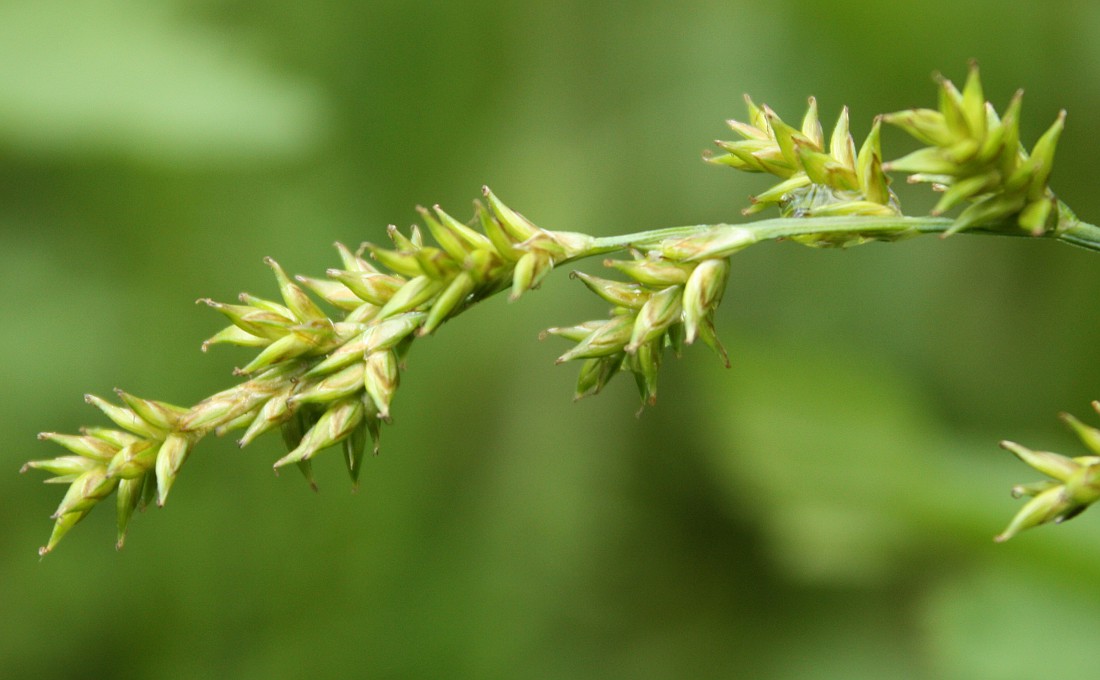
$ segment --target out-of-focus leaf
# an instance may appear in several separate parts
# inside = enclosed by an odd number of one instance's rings
[[[800,579],[870,584],[891,576],[947,516],[966,516],[971,504],[959,480],[949,474],[942,435],[935,420],[927,417],[920,395],[902,375],[876,364],[876,360],[851,350],[773,345],[766,349],[742,347],[730,352],[735,364],[731,373],[702,375],[711,429],[712,460],[736,512],[762,524],[777,562]]]
[[[1100,621],[1095,614],[1100,591],[1094,583],[1057,578],[1043,569],[1009,569],[1003,564],[995,564],[947,580],[930,594],[925,604],[922,622],[931,652],[933,677],[949,680],[968,680],[976,678],[996,678],[1000,680],[1026,680],[1043,677],[1089,677],[1096,669],[1095,641],[1100,637]]]
[[[300,153],[317,141],[324,123],[318,91],[299,79],[267,69],[246,52],[196,22],[181,21],[174,3],[147,3],[134,0],[13,0],[0,4],[0,141],[29,151],[61,153],[100,149],[161,162],[264,159]]]

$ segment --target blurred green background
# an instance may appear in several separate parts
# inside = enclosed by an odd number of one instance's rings
[[[10,0],[0,3],[0,263],[4,376],[0,490],[0,678],[953,678],[1088,677],[1100,660],[1100,516],[1028,533],[1000,547],[990,541],[1017,508],[1008,486],[1037,476],[995,446],[1000,438],[1080,454],[1054,416],[1100,397],[1098,256],[1051,243],[959,236],[828,252],[770,243],[737,255],[719,326],[735,363],[728,372],[703,348],[664,366],[660,404],[636,419],[634,385],[620,378],[600,398],[570,403],[575,368],[552,365],[563,344],[536,341],[541,328],[602,316],[604,306],[561,273],[517,305],[493,299],[415,347],[379,457],[368,461],[361,491],[353,495],[335,454],[318,460],[319,496],[294,474],[270,475],[281,444],[269,437],[240,452],[228,441],[206,441],[190,460],[168,506],[135,519],[125,551],[115,553],[113,510],[98,509],[47,560],[36,560],[61,490],[15,472],[25,459],[54,455],[34,434],[101,422],[80,396],[116,388],[187,405],[230,384],[244,350],[197,351],[223,321],[193,300],[276,293],[262,256],[272,255],[292,271],[317,275],[338,262],[331,243],[383,239],[385,224],[413,222],[415,205],[438,203],[463,218],[484,183],[542,227],[604,234],[731,219],[768,180],[703,165],[699,154],[743,109],[744,91],[797,121],[808,94],[817,94],[828,127],[846,102],[860,137],[876,113],[935,103],[932,71],[962,80],[969,57],[981,61],[987,96],[1000,107],[1025,86],[1024,139],[1032,143],[1063,106],[1070,111],[1053,186],[1087,221],[1100,221],[1094,118],[1100,106],[1100,6],[1082,1],[872,3],[863,1],[503,2],[145,2],[141,0]],[[888,157],[913,148],[901,133],[886,132]],[[927,210],[928,197],[900,187],[910,212]]]

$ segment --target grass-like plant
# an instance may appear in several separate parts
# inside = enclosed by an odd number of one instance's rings
[[[54,475],[47,482],[68,485],[43,554],[52,551],[64,535],[102,501],[116,494],[119,548],[135,509],[164,504],[186,460],[203,437],[238,431],[241,447],[268,431],[279,429],[289,451],[273,467],[297,466],[312,483],[311,461],[323,450],[338,444],[353,484],[358,479],[366,449],[377,450],[407,355],[414,342],[485,298],[507,291],[513,301],[536,287],[557,267],[588,257],[621,254],[604,262],[618,274],[613,280],[576,272],[574,276],[611,306],[608,317],[545,331],[574,344],[556,360],[580,362],[576,398],[598,393],[616,374],[629,373],[635,379],[644,405],[654,403],[662,357],[700,339],[729,364],[713,324],[735,253],[761,241],[789,240],[816,247],[847,247],[874,241],[893,241],[923,234],[987,234],[1052,239],[1100,251],[1100,228],[1080,221],[1048,186],[1064,112],[1028,151],[1019,140],[1020,92],[1000,114],[986,101],[975,65],[962,90],[940,77],[938,108],[901,111],[876,117],[870,133],[857,150],[845,107],[826,139],[814,98],[797,128],[749,98],[747,121],[728,121],[740,140],[717,142],[722,154],[706,157],[711,164],[774,175],[781,181],[754,197],[745,215],[776,207],[781,217],[736,225],[719,224],[675,227],[611,237],[545,230],[505,205],[486,187],[470,222],[461,222],[437,206],[419,210],[424,227],[404,233],[390,226],[391,248],[367,243],[354,252],[337,243],[341,264],[323,278],[291,277],[269,257],[281,294],[278,301],[242,294],[238,305],[200,299],[231,322],[202,346],[224,343],[256,348],[256,357],[234,372],[244,380],[187,408],[118,391],[119,404],[88,394],[86,401],[100,409],[119,429],[92,427],[75,436],[49,432],[38,435],[67,449],[65,455],[24,465]],[[1012,494],[1032,496],[996,540],[1003,541],[1032,526],[1071,518],[1100,498],[1100,431],[1062,415],[1094,455],[1072,458],[1003,441],[1002,446],[1053,480],[1014,487]],[[942,195],[931,216],[906,216],[890,186],[890,172],[908,173],[910,182],[927,182]],[[902,129],[925,145],[920,150],[884,163],[879,144],[883,124]]]

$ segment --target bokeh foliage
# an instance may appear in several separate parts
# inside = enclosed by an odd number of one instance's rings
[[[359,494],[350,495],[339,461],[318,459],[319,497],[294,475],[269,476],[280,445],[274,436],[240,452],[229,442],[207,442],[189,461],[169,507],[136,518],[126,550],[114,554],[112,514],[95,512],[50,560],[35,562],[57,499],[16,469],[44,452],[34,433],[96,421],[79,396],[115,388],[186,404],[228,385],[244,353],[196,350],[222,322],[193,299],[274,293],[262,256],[273,255],[292,271],[317,275],[337,261],[331,242],[381,241],[387,222],[412,223],[415,205],[439,202],[457,216],[486,182],[541,226],[602,233],[732,219],[763,182],[706,167],[697,156],[749,92],[794,117],[814,93],[827,120],[848,103],[858,137],[877,113],[933,103],[932,70],[962,80],[967,58],[980,59],[988,98],[1003,107],[1017,86],[1027,89],[1023,135],[1030,144],[1062,107],[1070,113],[1052,186],[1085,220],[1098,220],[1091,118],[1100,105],[1099,11],[1084,3],[814,2],[549,3],[267,2],[142,3],[135,0],[14,0],[0,5],[0,248],[5,368],[2,495],[0,677],[269,677],[796,678],[1022,678],[1094,669],[1100,530],[1091,516],[995,547],[990,540],[1016,506],[1004,490],[1030,473],[994,444],[1005,437],[1071,452],[1076,445],[1053,417],[1100,397],[1100,315],[1093,311],[1100,259],[1056,244],[960,236],[831,252],[774,244],[737,254],[719,323],[735,366],[725,372],[702,350],[665,365],[659,406],[634,419],[635,396],[625,382],[593,400],[570,404],[574,371],[551,365],[561,346],[536,341],[539,329],[601,314],[602,306],[560,272],[524,301],[489,300],[414,349],[380,457],[367,461]],[[888,157],[913,148],[900,134],[885,134]],[[926,199],[899,188],[910,212]]]

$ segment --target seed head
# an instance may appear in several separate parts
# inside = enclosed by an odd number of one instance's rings
[[[1083,423],[1069,414],[1062,414],[1061,418],[1091,451],[1094,455],[1071,458],[1056,453],[1033,450],[1013,442],[1005,441],[1001,445],[1031,467],[1054,480],[1014,486],[1012,492],[1015,497],[1026,496],[1032,497],[1016,515],[1005,530],[995,538],[999,542],[1007,540],[1025,529],[1049,522],[1059,523],[1076,516],[1100,499],[1100,431]]]
[[[1064,127],[1064,110],[1029,153],[1019,143],[1019,115],[1022,93],[1017,92],[1002,116],[998,116],[992,105],[985,101],[977,65],[972,63],[962,93],[946,78],[939,78],[939,110],[915,109],[882,116],[884,121],[904,130],[927,146],[886,164],[884,169],[912,173],[910,181],[931,182],[945,191],[933,214],[944,213],[959,205],[969,203],[945,235],[979,227],[1007,232],[1019,231],[1037,236],[1066,229],[1077,221],[1071,212],[1060,210],[1061,204],[1048,186],[1057,142]]]
[[[577,399],[599,392],[624,366],[634,375],[644,404],[652,404],[656,398],[657,374],[664,350],[669,347],[678,355],[682,345],[701,337],[718,352],[728,367],[728,360],[714,332],[713,315],[721,299],[729,273],[729,262],[725,257],[691,261],[697,254],[709,252],[728,252],[731,243],[742,241],[740,236],[725,237],[716,233],[700,232],[698,244],[687,238],[671,238],[647,256],[638,255],[631,261],[608,260],[606,264],[631,277],[631,282],[612,281],[578,272],[574,273],[589,289],[615,306],[610,319],[548,329],[545,333],[565,338],[578,344],[558,358],[558,363],[576,359],[583,360],[575,393]],[[681,254],[686,261],[678,261],[661,255],[670,252]]]
[[[877,122],[857,157],[849,129],[849,115],[847,107],[842,110],[827,146],[820,123],[816,100],[811,97],[800,130],[788,125],[769,106],[757,107],[747,96],[750,124],[729,121],[730,127],[744,139],[738,141],[717,143],[727,154],[708,158],[709,162],[752,172],[767,172],[783,180],[771,188],[753,197],[744,214],[753,214],[771,206],[777,206],[783,215],[793,217],[839,215],[900,215],[894,196],[888,189],[889,181],[882,168],[879,147]]]

